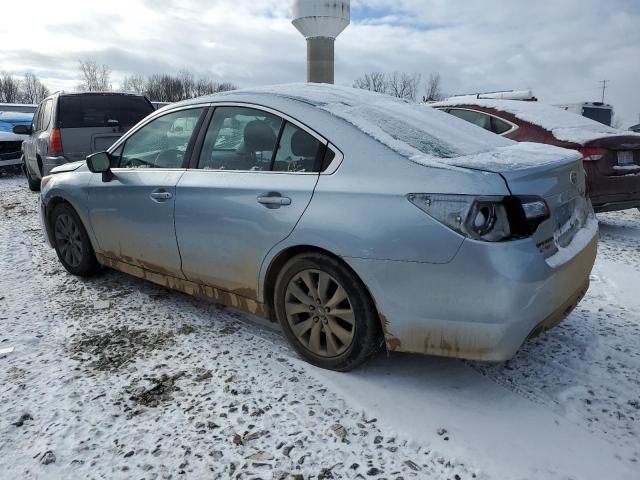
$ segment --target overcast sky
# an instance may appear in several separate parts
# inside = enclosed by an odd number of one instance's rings
[[[356,77],[370,70],[419,72],[426,78],[432,72],[441,72],[444,90],[453,93],[529,88],[546,104],[601,100],[600,80],[610,80],[605,100],[613,104],[625,127],[640,122],[640,0],[352,0],[352,25],[339,37],[336,48],[336,83],[350,85]],[[41,77],[50,89],[72,89],[77,82],[77,60],[91,58],[111,66],[113,84],[117,87],[126,73],[148,74],[186,69],[244,86],[305,81],[305,41],[290,23],[290,0],[113,0],[96,2],[60,0],[23,2],[4,0],[1,7],[0,48],[0,71],[22,74],[29,71]]]

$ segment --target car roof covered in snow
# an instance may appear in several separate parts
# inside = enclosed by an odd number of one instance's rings
[[[386,95],[349,87],[320,84],[304,83],[261,87],[220,93],[171,105],[163,109],[171,109],[185,105],[212,102],[241,102],[252,103],[280,110],[301,121],[306,121],[311,112],[323,111],[322,118],[315,114],[313,126],[321,133],[335,130],[335,117],[339,118],[410,160],[427,166],[462,166],[482,169],[489,162],[503,169],[552,163],[559,159],[565,160],[573,154],[552,146],[553,151],[540,145],[519,146],[514,142],[432,108]],[[525,149],[531,153],[523,155]]]
[[[629,135],[627,131],[618,130],[577,114],[566,111],[560,108],[536,102],[511,100],[471,99],[466,98],[434,103],[432,106],[437,108],[444,107],[478,106],[508,113],[523,121],[536,125],[552,133],[556,139],[581,145],[593,140],[606,137]]]

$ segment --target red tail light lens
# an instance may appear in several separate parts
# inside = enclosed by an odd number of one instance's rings
[[[48,145],[49,155],[61,155],[63,151],[63,147],[61,137],[60,129],[56,128],[52,130],[49,140]]]
[[[582,148],[578,151],[583,155],[583,160],[588,161],[597,161],[601,159],[606,155],[607,151],[606,149],[598,148]]]

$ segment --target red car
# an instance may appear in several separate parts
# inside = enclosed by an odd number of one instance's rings
[[[544,143],[580,151],[588,178],[588,186],[592,203],[596,212],[614,211],[640,207],[640,134],[614,129],[589,119],[563,110],[559,108],[539,103],[513,100],[487,100],[466,98],[462,100],[452,100],[430,105],[498,134],[520,142],[529,142]]]

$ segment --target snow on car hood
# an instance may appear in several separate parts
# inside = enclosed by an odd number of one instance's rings
[[[84,165],[86,165],[86,160],[82,160],[74,162],[68,163],[56,167],[51,170],[51,174],[61,173],[65,172],[69,172],[77,170]]]
[[[521,120],[541,127],[549,131],[559,140],[583,145],[593,140],[608,137],[623,135],[637,135],[640,140],[640,134],[615,129],[577,114],[565,111],[560,108],[536,102],[528,102],[512,100],[489,100],[477,99],[475,100],[455,100],[440,102],[431,105],[438,107],[452,107],[464,105],[474,105],[506,112],[515,116]]]

